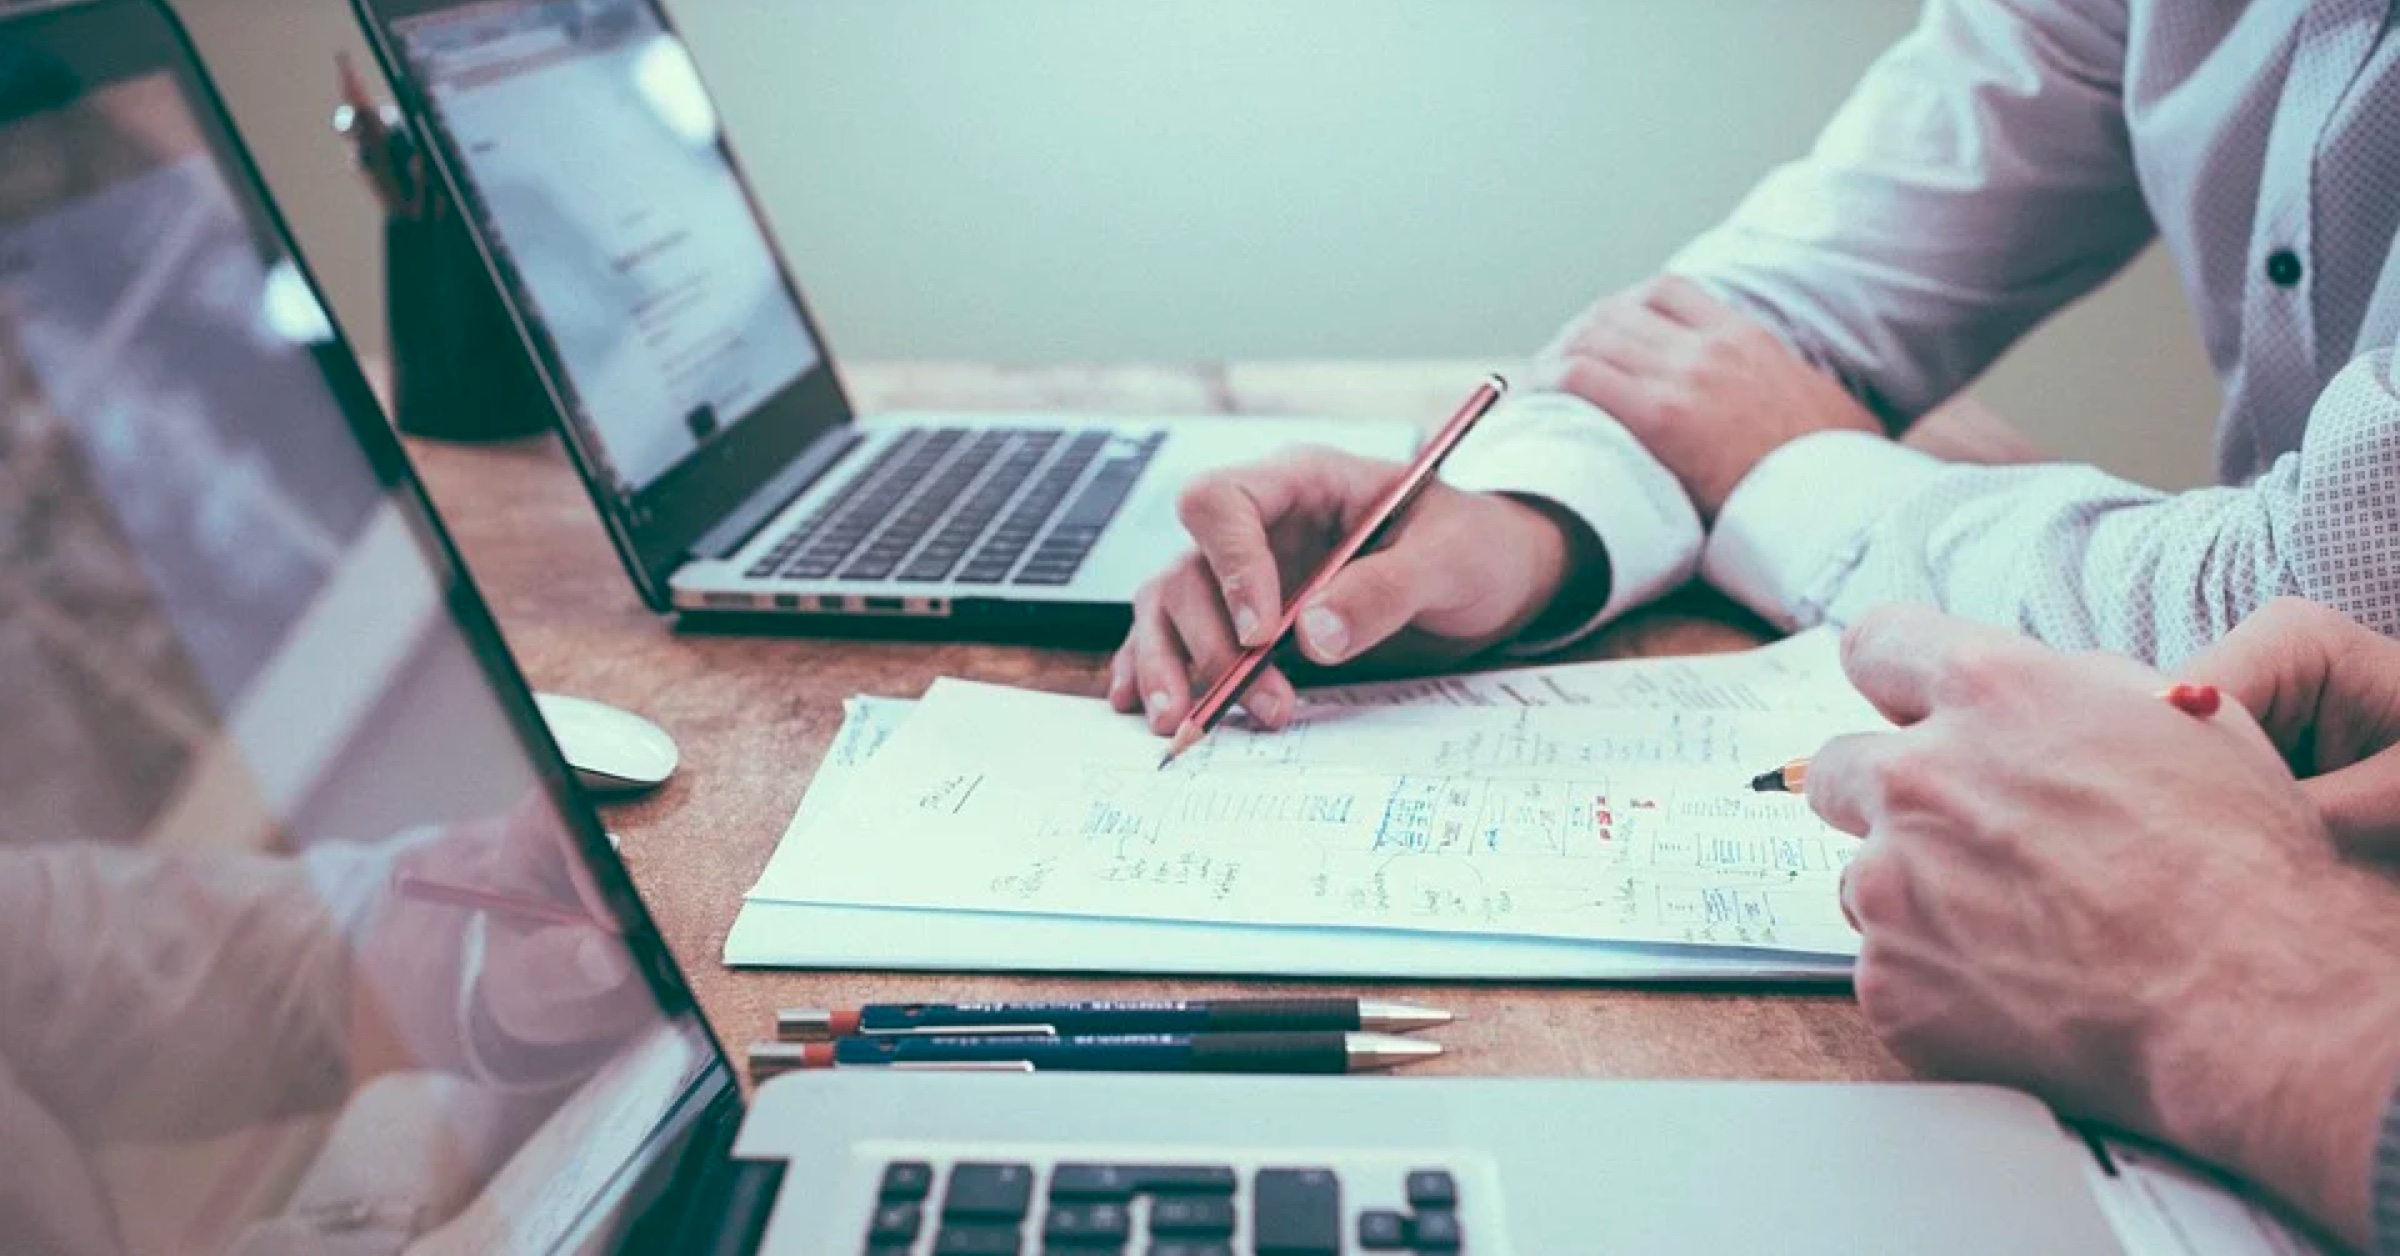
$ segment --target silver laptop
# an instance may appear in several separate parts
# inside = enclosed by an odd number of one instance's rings
[[[0,0],[0,694],[0,1146],[0,1251],[81,1256],[581,1252],[1350,1256],[1366,1252],[2082,1253],[2119,1251],[2093,1154],[2030,1099],[1998,1090],[1944,1087],[819,1072],[776,1078],[748,1101],[537,711],[178,29],[156,0]]]
[[[1412,448],[1409,424],[1295,420],[1267,423],[1045,415],[895,414],[859,422],[824,341],[740,173],[694,64],[654,0],[354,0],[408,114],[441,169],[564,417],[563,431],[628,570],[650,604],[691,614],[940,618],[956,631],[1122,627],[1137,585],[1188,544],[1173,510],[1179,488],[1208,471],[1304,442],[1399,459]]]

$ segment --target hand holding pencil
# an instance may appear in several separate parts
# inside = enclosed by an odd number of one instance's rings
[[[1378,505],[1410,469],[1399,464],[1329,451],[1302,451],[1202,478],[1184,493],[1180,512],[1196,546],[1149,583],[1137,600],[1134,624],[1112,665],[1107,694],[1118,711],[1143,711],[1153,732],[1171,735],[1193,714],[1193,695],[1232,670],[1243,653],[1289,643],[1296,655],[1321,667],[1372,659],[1376,665],[1428,666],[1467,657],[1517,633],[1559,598],[1581,559],[1578,525],[1552,509],[1503,495],[1467,492],[1430,475],[1399,526],[1305,592],[1300,588],[1343,544],[1371,525]],[[1238,700],[1258,727],[1280,729],[1293,715],[1296,693],[1271,659],[1260,664]]]
[[[1455,414],[1421,449],[1416,459],[1370,505],[1320,563],[1264,640],[1255,640],[1215,680],[1178,726],[1160,766],[1165,766],[1211,731],[1255,680],[1276,649],[1342,570],[1405,522],[1406,513],[1437,475],[1442,464],[1507,392],[1506,380],[1493,375],[1477,388]]]
[[[2195,718],[2206,719],[2215,715],[2222,705],[2221,693],[2213,686],[2202,684],[2176,683],[2158,691],[2156,696],[2164,703]],[[1748,787],[1754,792],[1805,795],[1810,759],[1803,757],[1752,777]]]

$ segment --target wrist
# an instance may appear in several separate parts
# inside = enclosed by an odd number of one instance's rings
[[[2392,920],[2390,882],[2356,868],[2341,865],[2314,888],[2293,887],[2281,896],[2297,910],[2264,922],[2285,927],[2226,929],[2228,963],[2207,965],[2154,1035],[2146,1075],[2157,1132],[2168,1142],[2268,1189],[2356,1246],[2369,1243],[2370,1181],[2376,1142],[2400,1079],[2400,940]]]
[[[1605,545],[1582,518],[1559,504],[1539,497],[1504,492],[1498,498],[1523,518],[1526,552],[1533,575],[1525,603],[1513,620],[1508,637],[1560,635],[1597,617],[1611,594],[1611,570]]]

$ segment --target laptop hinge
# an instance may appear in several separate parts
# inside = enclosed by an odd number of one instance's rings
[[[727,513],[718,523],[694,541],[690,549],[691,557],[698,560],[721,560],[740,550],[763,527],[864,439],[853,426],[845,424],[811,444],[803,453]]]
[[[721,1159],[695,1195],[671,1250],[690,1256],[752,1256],[759,1248],[787,1168],[787,1161]]]

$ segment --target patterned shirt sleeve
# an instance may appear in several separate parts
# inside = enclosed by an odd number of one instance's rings
[[[2029,328],[2108,279],[2154,237],[2154,226],[2137,177],[2121,94],[2127,35],[2122,0],[2042,0],[2036,3],[1930,0],[1918,25],[1872,66],[1805,156],[1766,176],[1725,222],[1679,251],[1666,268],[1702,284],[1772,330],[1897,429],[1964,388]]]
[[[2400,1256],[2400,1093],[2396,1093],[2386,1110],[2377,1149],[2372,1184],[2372,1241],[2379,1256]]]
[[[1772,454],[1730,499],[1703,556],[1703,573],[1729,593],[1785,628],[1847,622],[1880,603],[1920,602],[2021,631],[2062,648],[2104,648],[2166,666],[2204,648],[2269,599],[2292,594],[2332,607],[2387,635],[2400,635],[2400,408],[2392,350],[2358,358],[2335,377],[2314,408],[2302,446],[2250,484],[2167,495],[2076,466],[1966,467],[1946,465],[1874,437],[1841,433],[1806,438]]]

